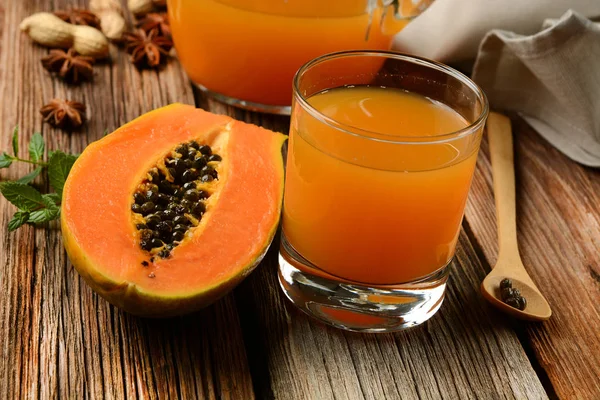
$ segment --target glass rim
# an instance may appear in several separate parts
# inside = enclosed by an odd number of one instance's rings
[[[489,105],[487,97],[481,88],[466,75],[442,63],[422,57],[399,52],[378,50],[351,50],[325,54],[309,61],[300,67],[293,78],[293,90],[294,98],[316,119],[342,132],[365,139],[392,144],[431,144],[442,143],[465,137],[478,131],[486,120],[489,112]],[[475,92],[482,105],[482,109],[476,120],[460,130],[433,136],[395,136],[356,127],[338,121],[325,115],[310,104],[299,88],[302,75],[313,67],[323,62],[335,59],[349,57],[379,57],[405,61],[435,69],[455,78]],[[380,138],[384,136],[391,138]]]

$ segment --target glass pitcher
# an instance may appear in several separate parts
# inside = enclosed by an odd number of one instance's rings
[[[179,59],[190,78],[200,88],[220,100],[230,104],[258,111],[285,114],[289,114],[292,95],[292,79],[299,67],[310,60],[324,54],[337,51],[359,49],[389,50],[394,35],[425,9],[434,0],[167,0],[173,38]]]

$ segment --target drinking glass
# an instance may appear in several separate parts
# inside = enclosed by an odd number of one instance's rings
[[[248,109],[289,115],[292,96],[292,82],[294,74],[303,64],[316,57],[330,52],[355,49],[375,49],[388,50],[396,33],[429,6],[432,0],[167,0],[169,17],[174,42],[179,59],[191,80],[203,91],[223,102]]]
[[[288,298],[305,313],[334,326],[354,331],[383,332],[398,330],[419,324],[430,318],[442,304],[451,261],[454,254],[488,109],[488,103],[482,90],[465,75],[443,64],[412,56],[382,51],[352,51],[325,55],[305,64],[294,77],[292,111],[287,163],[278,277],[281,287]],[[373,121],[380,128],[347,123],[353,112],[366,116],[375,96],[382,95],[379,105],[386,111]],[[415,135],[410,129],[440,128],[440,117],[450,113],[462,124],[453,130]],[[357,88],[369,94],[353,108],[342,109],[342,104],[357,93]],[[330,104],[316,106],[319,99],[333,99]]]

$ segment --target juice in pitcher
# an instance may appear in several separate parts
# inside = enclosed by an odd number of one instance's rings
[[[398,9],[398,1],[379,0],[168,0],[168,7],[173,37],[178,57],[192,81],[225,101],[250,108],[275,112],[289,111],[292,95],[292,78],[301,65],[318,56],[335,51],[355,49],[389,49],[393,36],[413,17],[422,11],[430,1],[400,1],[404,7]]]

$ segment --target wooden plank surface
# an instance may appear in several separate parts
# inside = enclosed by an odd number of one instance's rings
[[[544,324],[522,324],[528,343],[559,397],[600,399],[600,171],[578,165],[552,147],[521,119],[513,117],[516,165],[518,230],[521,256],[530,274],[547,298],[553,310],[553,317]],[[466,219],[477,249],[484,257],[484,263],[493,266],[497,258],[496,226],[489,156],[486,142],[482,147],[466,213]]]
[[[197,314],[164,320],[146,320],[127,315],[94,295],[67,261],[56,222],[45,228],[25,227],[10,235],[5,228],[14,210],[3,198],[0,203],[0,398],[207,398],[258,399],[507,398],[600,398],[599,298],[600,294],[600,174],[570,162],[519,121],[516,128],[519,230],[523,258],[556,312],[546,324],[523,324],[507,319],[484,303],[477,288],[495,259],[497,249],[490,167],[485,142],[482,149],[446,300],[439,313],[423,326],[401,333],[378,335],[353,334],[326,327],[296,310],[283,298],[276,281],[277,245],[275,242],[261,266],[230,295]],[[0,149],[9,149],[12,126],[21,124],[21,140],[27,140],[36,129],[42,132],[51,149],[60,148],[81,151],[89,142],[146,111],[177,100],[286,133],[290,119],[246,112],[225,106],[194,92],[177,61],[173,61],[161,72],[135,70],[122,52],[112,49],[112,62],[96,66],[94,83],[72,88],[50,78],[38,62],[47,51],[17,32],[20,20],[33,12],[86,4],[83,0],[0,0],[0,102]],[[41,124],[38,108],[53,97],[66,97],[86,103],[91,119],[81,132],[68,134]],[[12,179],[29,171],[25,165],[0,171],[0,179]]]
[[[236,299],[242,316],[242,325],[247,342],[258,342],[259,346],[248,349],[251,369],[261,377],[259,385],[255,385],[257,398],[337,399],[500,398],[533,399],[546,398],[546,394],[507,318],[492,312],[481,299],[477,289],[487,270],[480,263],[466,235],[461,234],[459,249],[451,271],[451,281],[445,302],[436,316],[423,325],[401,333],[369,335],[349,333],[325,326],[307,317],[284,300],[276,281],[276,248],[272,248],[262,268],[245,281],[236,292]]]
[[[71,266],[62,247],[58,223],[52,223],[47,229],[26,227],[10,235],[5,228],[15,209],[3,199],[0,203],[0,328],[2,356],[0,360],[0,398],[93,398],[219,398],[250,399],[254,397],[234,296],[228,296],[212,307],[190,316],[165,320],[145,320],[128,315],[116,309],[94,294]],[[0,93],[4,94],[0,111],[1,149],[9,149],[11,128],[18,123],[21,127],[20,140],[25,143],[34,131],[41,131],[50,149],[64,149],[79,153],[89,143],[144,112],[175,101],[194,104],[193,92],[181,68],[175,61],[158,74],[154,71],[137,72],[122,51],[112,48],[111,63],[95,66],[94,83],[73,87],[52,79],[41,66],[40,59],[48,50],[31,44],[28,38],[17,31],[21,18],[38,11],[64,8],[75,3],[64,1],[3,1],[4,15],[0,59]],[[38,109],[53,97],[66,98],[83,102],[87,105],[89,120],[83,131],[70,134],[42,125]],[[26,165],[0,171],[0,179],[13,179],[29,171]]]

